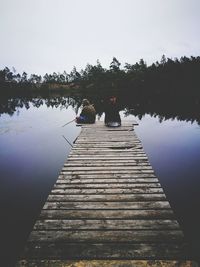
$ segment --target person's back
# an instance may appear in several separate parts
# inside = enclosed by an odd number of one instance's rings
[[[93,105],[91,104],[90,103],[87,99],[84,99],[82,102],[83,108],[81,112],[79,117],[76,118],[76,122],[79,123],[95,123],[96,115],[96,111]]]
[[[104,121],[107,126],[110,126],[115,125],[120,126],[121,124],[121,120],[119,112],[119,107],[116,102],[116,98],[117,97],[113,96],[111,97],[110,97],[108,102],[105,107],[105,119]]]
[[[81,115],[86,117],[86,123],[94,123],[95,121],[96,115],[96,111],[93,105],[92,104],[84,106],[82,111],[81,114]]]

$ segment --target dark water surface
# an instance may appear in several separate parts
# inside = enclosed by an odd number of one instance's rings
[[[75,112],[70,105],[66,110],[59,107],[47,107],[45,104],[37,108],[30,104],[29,109],[22,108],[11,116],[4,114],[0,116],[0,173],[1,235],[0,244],[3,248],[1,251],[1,264],[5,257],[7,261],[14,262],[22,250],[30,232],[51,189],[56,180],[64,162],[69,154],[71,147],[62,136],[64,135],[72,144],[80,131],[80,128],[76,126],[74,122],[64,127],[60,126],[71,120],[76,116]],[[152,117],[145,115],[140,119],[131,115],[125,118],[122,111],[121,113],[122,119],[129,120],[133,119],[139,122],[139,126],[135,127],[136,132],[142,143],[152,165],[161,183],[186,237],[195,256],[196,259],[200,252],[200,221],[199,217],[200,189],[200,126],[194,122],[179,121],[175,119],[159,122],[158,117]]]

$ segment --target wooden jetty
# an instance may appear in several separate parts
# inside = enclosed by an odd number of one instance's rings
[[[93,124],[82,126],[81,132],[75,143],[45,204],[29,238],[22,258],[28,260],[158,260],[176,260],[187,259],[187,252],[183,234],[160,184],[151,166],[139,140],[134,131],[133,123],[124,122],[121,127],[109,128],[100,122]]]

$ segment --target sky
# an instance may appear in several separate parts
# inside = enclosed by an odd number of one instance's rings
[[[125,63],[134,64],[142,58],[148,65],[160,60],[163,54],[167,57],[174,59],[183,56],[200,56],[200,0],[0,0],[0,70],[7,66],[10,68],[14,67],[19,73],[25,71],[29,74],[33,73],[43,75],[46,73],[61,72],[65,70],[69,73],[74,66],[79,70],[86,67],[87,63],[95,65],[98,59],[104,68],[108,68],[111,62],[113,57],[117,58],[123,67]]]

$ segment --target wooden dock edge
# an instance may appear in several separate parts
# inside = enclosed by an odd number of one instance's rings
[[[81,260],[77,261],[67,260],[61,261],[63,260],[45,260],[37,261],[39,260],[33,261],[35,260],[31,261],[22,260],[15,266],[18,267],[198,267],[198,266],[197,262],[193,261],[188,261],[179,260],[181,261],[153,260]]]

